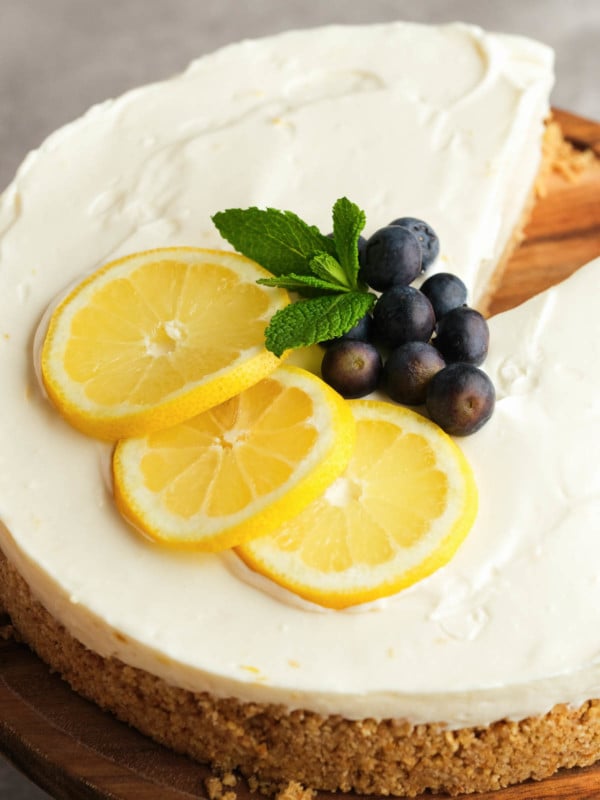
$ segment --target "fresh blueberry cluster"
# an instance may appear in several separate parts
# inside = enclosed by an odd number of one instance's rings
[[[439,239],[431,227],[421,220],[405,217],[396,220],[359,243],[361,279],[380,294],[373,311],[340,338],[324,343],[326,350],[322,364],[322,377],[346,398],[363,397],[382,385],[393,400],[408,405],[426,405],[429,416],[448,433],[459,436],[471,434],[480,429],[490,417],[494,409],[495,393],[491,380],[479,367],[487,355],[489,343],[489,330],[485,319],[479,312],[466,306],[467,290],[460,278],[447,272],[431,275],[418,290],[410,284],[432,264],[439,252]]]

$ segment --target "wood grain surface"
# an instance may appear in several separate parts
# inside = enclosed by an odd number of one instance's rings
[[[212,775],[207,768],[161,747],[76,695],[25,647],[11,640],[0,641],[0,750],[33,780],[58,800],[181,800],[206,796],[205,780]],[[525,240],[511,260],[491,307],[493,313],[506,309],[566,277],[580,266],[600,254],[600,164],[600,159],[588,166],[574,183],[557,174],[549,178],[547,195],[537,203]],[[566,770],[540,783],[530,782],[496,792],[476,795],[477,800],[590,800],[600,797],[600,764],[586,769]],[[600,124],[556,110],[555,115],[566,137],[579,149],[590,148],[600,157]],[[250,793],[241,779],[235,789],[239,800],[246,800]],[[318,800],[326,800],[327,794],[319,793]],[[350,796],[337,795],[337,800]]]

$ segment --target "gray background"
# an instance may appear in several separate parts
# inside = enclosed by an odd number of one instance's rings
[[[558,79],[553,97],[554,105],[600,120],[600,0],[377,0],[164,0],[0,0],[0,187],[4,189],[27,152],[38,145],[54,129],[83,113],[90,105],[119,94],[133,86],[164,78],[184,68],[191,59],[237,39],[264,35],[295,27],[311,27],[332,22],[358,23],[399,19],[427,22],[465,21],[480,24],[488,29],[525,34],[543,40],[556,49]],[[31,785],[0,757],[0,800],[37,800],[48,796]]]

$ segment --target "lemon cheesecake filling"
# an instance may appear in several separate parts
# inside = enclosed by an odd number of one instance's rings
[[[376,225],[407,211],[426,218],[438,229],[444,247],[438,267],[460,273],[476,297],[482,297],[539,166],[539,148],[551,77],[551,53],[539,44],[461,26],[426,29],[411,24],[290,34],[228,48],[195,64],[185,75],[106,104],[52,137],[25,165],[3,198],[0,213],[1,358],[6,422],[0,427],[0,546],[48,609],[77,638],[97,652],[143,668],[179,687],[349,717],[404,717],[414,722],[445,721],[452,728],[545,712],[556,702],[576,703],[600,694],[600,669],[591,630],[597,629],[600,590],[586,533],[597,528],[600,489],[587,459],[588,442],[598,438],[598,412],[589,365],[598,356],[593,303],[598,295],[598,261],[568,282],[491,323],[492,348],[486,367],[500,391],[496,414],[487,427],[464,445],[481,493],[480,513],[472,533],[448,566],[394,597],[352,613],[325,611],[241,579],[229,556],[169,552],[139,537],[125,526],[99,476],[109,447],[85,439],[59,419],[38,391],[30,358],[33,333],[47,303],[64,285],[113,256],[156,246],[218,244],[208,218],[219,208],[255,204],[297,208],[303,217],[326,229],[332,199],[343,193],[358,198]],[[452,80],[441,82],[430,66],[441,58],[453,68]],[[334,507],[353,487],[338,485],[327,500]],[[315,46],[324,53],[317,69],[312,56]],[[398,153],[399,129],[407,145]],[[395,57],[404,44],[408,60]],[[371,120],[378,119],[375,143]]]

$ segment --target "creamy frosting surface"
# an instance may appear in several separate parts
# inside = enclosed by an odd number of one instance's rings
[[[364,207],[372,230],[400,215],[423,216],[439,231],[443,248],[437,267],[461,273],[475,298],[480,297],[524,203],[539,164],[539,147],[551,76],[551,51],[539,44],[459,25],[434,28],[400,24],[365,28],[330,28],[234,45],[196,63],[183,75],[100,106],[54,135],[26,161],[0,205],[0,365],[3,387],[0,439],[0,545],[52,613],[79,639],[103,655],[113,655],[184,687],[358,718],[395,716],[459,726],[547,711],[556,702],[577,702],[600,693],[600,583],[599,560],[600,475],[594,464],[593,444],[600,442],[600,411],[597,393],[599,260],[568,281],[491,322],[492,348],[485,366],[499,390],[496,414],[479,434],[460,441],[474,469],[480,492],[480,514],[468,539],[448,566],[396,597],[344,613],[319,610],[248,574],[233,555],[176,554],[147,541],[128,528],[115,510],[105,476],[109,449],[71,430],[47,403],[36,382],[32,354],[34,333],[49,302],[71,282],[113,256],[155,246],[220,244],[209,215],[225,207],[255,204],[289,208],[327,231],[332,202],[344,193]]]

